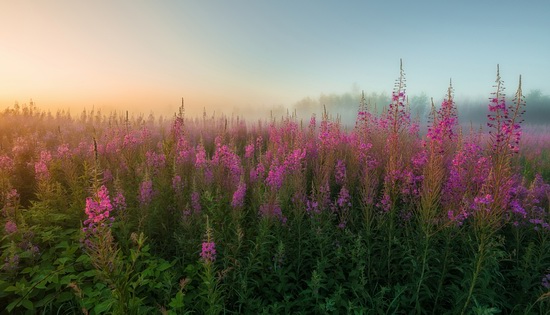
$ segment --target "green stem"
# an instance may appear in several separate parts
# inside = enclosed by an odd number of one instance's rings
[[[390,215],[390,225],[388,231],[388,236],[387,255],[387,271],[388,281],[391,281],[391,249],[392,245],[393,229],[393,217],[394,216]]]
[[[427,257],[429,245],[429,236],[427,233],[425,236],[424,249],[423,248],[422,262],[422,266],[421,273],[416,292],[415,297],[416,309],[417,313],[421,313],[421,308],[419,299],[421,287],[423,282],[427,263]]]
[[[479,276],[481,272],[484,261],[486,249],[486,239],[482,234],[478,248],[478,252],[476,254],[476,258],[474,271],[468,292],[468,296],[461,312],[462,315],[464,315],[469,305],[471,299]]]
[[[434,308],[432,312],[432,314],[436,314],[436,307],[438,304],[439,299],[441,291],[442,291],[445,279],[445,275],[447,271],[447,266],[449,255],[450,244],[452,239],[450,235],[447,232],[446,237],[445,248],[443,262],[441,276],[439,280],[438,286],[436,294],[434,301]]]

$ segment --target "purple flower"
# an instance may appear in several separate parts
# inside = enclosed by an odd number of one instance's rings
[[[51,153],[48,151],[41,151],[40,155],[40,159],[39,161],[35,163],[35,173],[37,178],[40,179],[47,179],[51,176],[50,175],[47,164],[51,162],[52,158]]]
[[[104,185],[96,192],[96,196],[93,198],[88,197],[86,200],[86,205],[85,212],[89,218],[84,221],[84,225],[88,226],[89,228],[93,228],[103,224],[112,219],[110,213],[114,209],[109,198],[109,194],[107,189]]]
[[[320,213],[319,206],[318,202],[311,200],[308,198],[306,202],[306,212],[310,214],[310,215],[314,214],[318,214]]]
[[[70,157],[70,151],[69,147],[67,143],[66,143],[59,145],[57,149],[57,156],[60,158],[66,158]]]
[[[346,166],[344,161],[340,159],[339,159],[336,164],[335,171],[335,179],[337,184],[339,185],[343,185],[345,184],[346,176]]]
[[[544,288],[549,289],[550,289],[550,274],[546,274],[542,279],[541,283]]]
[[[123,191],[117,191],[117,193],[115,197],[113,199],[113,206],[115,210],[122,211],[126,209],[126,207],[127,207],[125,198],[122,192]]]
[[[5,231],[8,235],[16,233],[18,229],[16,223],[11,220],[8,220],[5,224]]]
[[[384,193],[383,197],[377,205],[378,207],[382,209],[383,212],[387,213],[390,211],[392,204],[390,198],[390,196],[386,193]]]
[[[210,263],[215,261],[216,259],[216,246],[215,242],[203,242],[202,244],[201,257],[205,263]]]
[[[195,191],[191,193],[191,205],[194,213],[200,213],[202,209],[201,207],[200,200],[200,196],[199,192]]]
[[[236,191],[234,192],[231,204],[233,208],[240,208],[244,205],[244,201],[246,190],[246,185],[244,182],[240,182]]]
[[[139,199],[141,205],[146,206],[151,203],[153,196],[154,193],[153,188],[153,184],[151,180],[146,180],[141,183],[139,191],[139,195],[138,199]]]
[[[297,149],[287,156],[284,162],[284,165],[286,172],[292,173],[294,172],[298,172],[302,170],[302,162],[305,157],[306,153],[306,149]]]
[[[272,164],[267,177],[265,181],[266,181],[266,184],[274,190],[279,190],[282,186],[284,178],[285,173],[285,169],[284,165],[280,165]]]
[[[196,152],[195,167],[197,168],[201,168],[206,166],[207,162],[206,156],[206,152],[203,145],[201,144],[200,143],[197,147]]]
[[[3,171],[9,172],[13,169],[14,165],[14,164],[13,160],[9,157],[5,155],[1,155],[3,156],[0,156],[0,171],[5,170]]]
[[[163,168],[166,164],[166,156],[163,154],[157,154],[156,152],[152,151],[147,151],[146,154],[146,162],[147,166],[155,170],[157,170]]]
[[[337,203],[337,204],[340,209],[347,209],[351,207],[351,197],[348,190],[344,187],[342,187],[338,196]]]
[[[245,158],[249,158],[253,157],[254,153],[254,144],[252,143],[253,144],[248,144],[245,148]]]

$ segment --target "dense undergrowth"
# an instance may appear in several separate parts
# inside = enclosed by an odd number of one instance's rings
[[[521,82],[513,100],[507,102],[499,73],[488,107],[488,126],[483,130],[460,127],[451,85],[443,103],[431,111],[427,133],[421,134],[406,105],[404,73],[402,69],[389,105],[381,115],[373,114],[362,99],[354,128],[348,130],[326,113],[305,123],[292,116],[249,123],[237,117],[185,118],[183,106],[171,120],[85,112],[78,118],[61,111],[53,116],[31,105],[6,109],[0,116],[0,170],[1,244],[0,305],[5,306],[4,313],[53,314],[135,314],[236,313],[259,314],[313,314],[336,313],[367,314],[550,314],[550,292],[550,167],[548,134],[526,133],[520,126],[524,106]]]

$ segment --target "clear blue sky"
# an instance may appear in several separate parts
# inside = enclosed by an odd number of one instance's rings
[[[345,93],[354,87],[367,92],[390,92],[399,71],[399,59],[403,58],[409,94],[425,93],[436,98],[443,96],[451,76],[457,95],[488,97],[494,83],[496,64],[500,64],[502,76],[509,94],[516,90],[518,75],[523,74],[524,90],[540,89],[546,94],[550,93],[548,78],[550,71],[550,1],[469,0],[465,1],[245,1],[241,0],[223,1],[40,1],[0,1],[0,108],[34,99],[40,107],[78,109],[96,107],[163,111],[174,112],[183,96],[189,109],[222,108],[229,111],[236,106],[289,106],[306,96],[315,97],[322,93]]]

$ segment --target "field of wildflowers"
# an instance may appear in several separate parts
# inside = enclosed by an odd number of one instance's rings
[[[481,130],[460,126],[451,85],[441,106],[432,106],[425,134],[411,117],[407,102],[403,69],[392,93],[392,101],[380,115],[371,110],[363,97],[354,127],[346,127],[327,113],[304,122],[293,115],[254,122],[228,116],[186,118],[183,105],[172,119],[86,112],[75,118],[65,110],[53,114],[39,110],[34,105],[9,108],[0,113],[0,213],[1,235],[0,312],[22,314],[209,314],[232,313],[261,314],[313,314],[336,313],[367,314],[550,314],[550,131],[520,126],[525,105],[520,82],[513,99],[506,98],[499,72],[488,106],[487,126]]]

